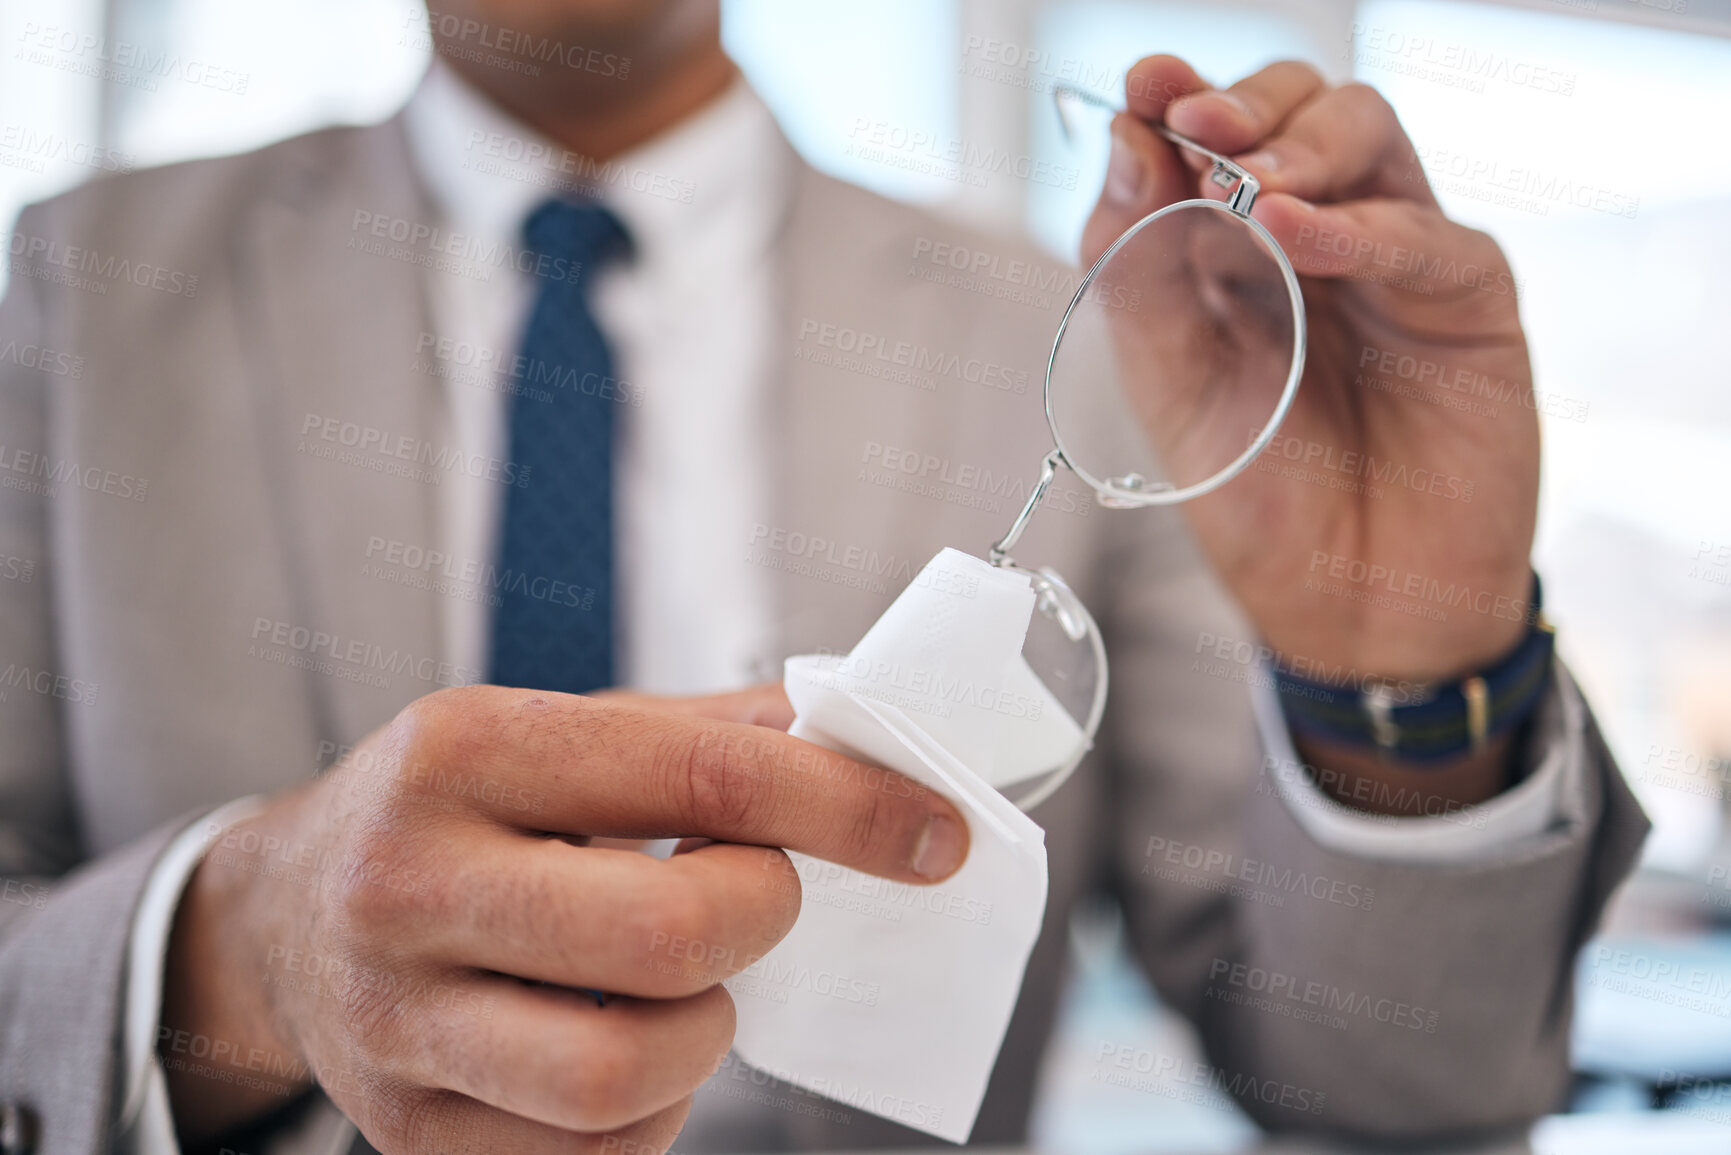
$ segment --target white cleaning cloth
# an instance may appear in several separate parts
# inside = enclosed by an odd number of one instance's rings
[[[935,887],[894,883],[794,853],[803,888],[802,910],[794,928],[775,948],[727,983],[739,1011],[734,1050],[745,1062],[800,1087],[954,1142],[965,1142],[976,1117],[1045,912],[1047,869],[1042,830],[995,789],[1060,764],[1081,739],[1079,729],[1024,663],[1020,653],[1036,599],[1026,577],[947,548],[932,560],[847,657],[792,657],[784,681],[798,718],[790,733],[854,757],[889,767],[952,800],[970,826],[970,852],[959,872]]]

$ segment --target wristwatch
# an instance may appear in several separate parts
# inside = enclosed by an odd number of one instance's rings
[[[1539,704],[1552,678],[1555,632],[1542,615],[1540,581],[1535,573],[1526,618],[1528,629],[1520,643],[1493,666],[1455,681],[1417,684],[1349,673],[1327,682],[1294,675],[1277,660],[1274,680],[1283,712],[1293,733],[1340,745],[1376,750],[1408,762],[1441,764],[1481,748],[1490,740],[1522,725]]]

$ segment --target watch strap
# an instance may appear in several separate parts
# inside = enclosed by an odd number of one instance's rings
[[[1534,711],[1551,681],[1556,634],[1541,612],[1541,585],[1535,574],[1526,634],[1516,647],[1491,667],[1454,681],[1421,685],[1370,678],[1332,685],[1294,675],[1276,663],[1275,684],[1286,720],[1295,734],[1339,745],[1378,750],[1404,761],[1441,764],[1480,748],[1492,739],[1521,725]]]

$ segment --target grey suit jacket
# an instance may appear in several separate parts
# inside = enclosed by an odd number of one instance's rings
[[[101,1152],[118,1107],[120,985],[131,912],[153,860],[191,811],[302,781],[405,704],[454,677],[441,665],[439,597],[362,573],[370,536],[437,543],[436,487],[380,454],[327,458],[306,441],[309,420],[328,418],[437,446],[445,425],[443,385],[413,359],[427,310],[421,265],[357,246],[356,211],[431,221],[397,122],[319,132],[253,153],[103,179],[24,212],[10,246],[12,279],[0,326],[0,815],[0,1100],[28,1104],[41,1119],[45,1152]],[[1113,666],[1113,698],[1096,755],[1036,816],[1049,832],[1051,903],[974,1141],[1018,1139],[1055,1012],[1069,912],[1091,890],[1120,898],[1134,949],[1162,996],[1199,1026],[1224,1085],[1268,1128],[1404,1137],[1510,1126],[1555,1106],[1565,1086],[1572,956],[1630,864],[1647,826],[1564,673],[1530,733],[1528,756],[1578,759],[1585,770],[1557,828],[1500,856],[1442,868],[1357,860],[1311,841],[1268,785],[1242,685],[1197,662],[1204,635],[1249,638],[1176,514],[1101,512],[1072,488],[1059,490],[1017,553],[1062,569],[1103,623]],[[852,644],[910,575],[944,544],[980,552],[1004,530],[1048,445],[1038,396],[1046,346],[1069,288],[1054,263],[801,168],[779,237],[784,353],[773,385],[774,516],[734,557],[693,563],[761,565],[774,587],[777,638],[766,658]],[[1327,985],[1364,1002],[1423,1009],[1419,1022],[1365,1010],[1340,1030],[1234,998],[1233,963]],[[770,1108],[786,1143],[858,1146],[909,1140],[903,1130],[853,1112],[851,1125]],[[911,492],[872,445],[948,462]],[[351,639],[407,659],[382,669],[334,658]],[[941,242],[996,260],[968,276],[932,257]],[[302,629],[342,640],[322,652],[299,640]]]

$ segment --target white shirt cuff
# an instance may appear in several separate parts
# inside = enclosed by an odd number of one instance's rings
[[[1367,859],[1418,864],[1463,863],[1491,858],[1556,826],[1564,817],[1564,798],[1579,792],[1585,762],[1585,705],[1571,680],[1557,675],[1539,708],[1542,715],[1556,709],[1561,724],[1534,727],[1537,763],[1521,783],[1483,803],[1464,807],[1425,794],[1422,776],[1417,771],[1412,789],[1394,803],[1412,814],[1376,814],[1342,805],[1315,784],[1298,757],[1275,692],[1272,670],[1250,680],[1252,703],[1265,754],[1263,769],[1295,820],[1315,842],[1330,850]]]
[[[180,1155],[167,1091],[166,1074],[154,1054],[160,1019],[164,970],[171,931],[181,895],[209,847],[225,829],[262,811],[265,803],[261,795],[230,802],[188,825],[170,844],[151,871],[134,917],[129,938],[123,1018],[124,1103],[115,1133],[115,1151],[121,1155]]]

